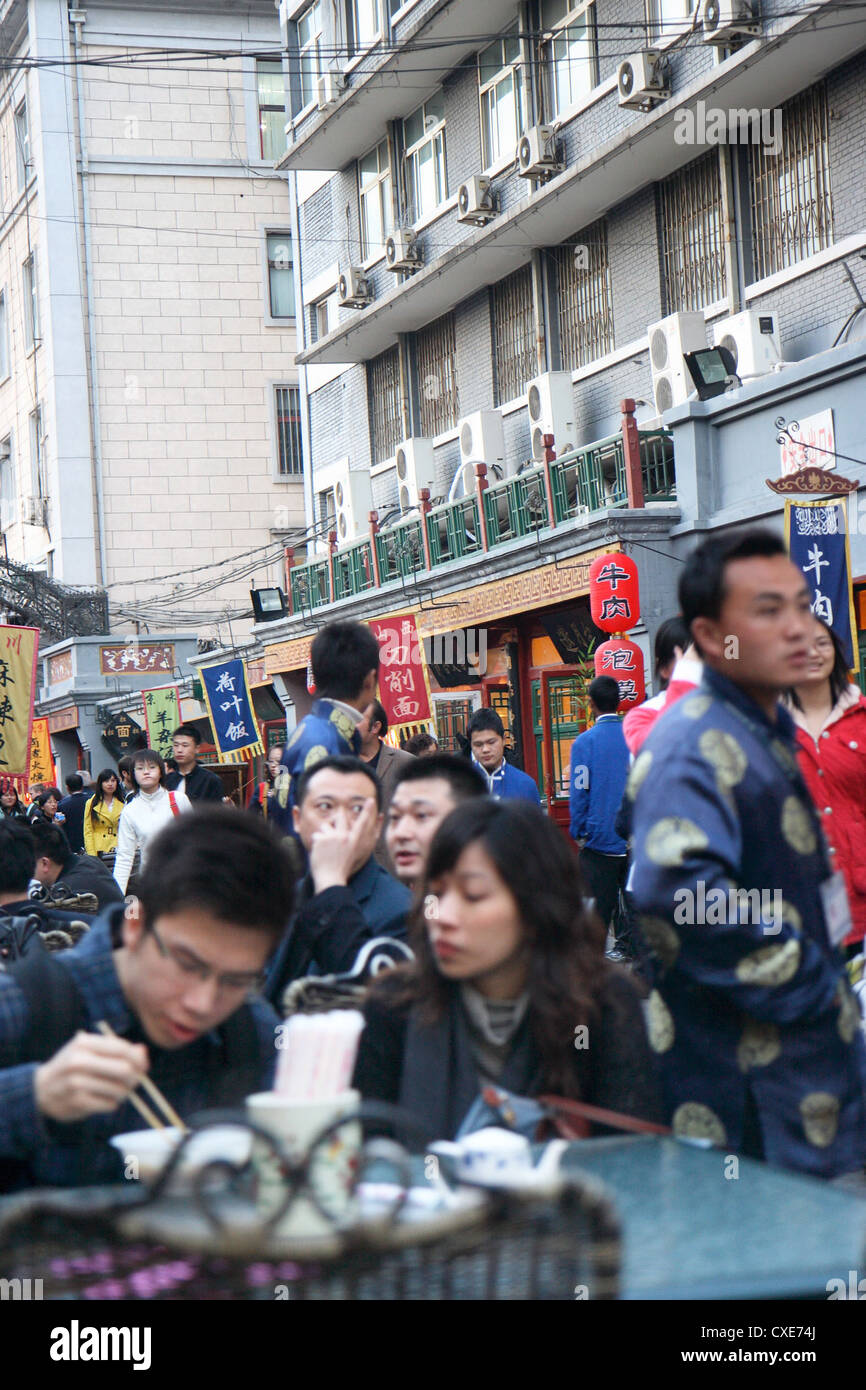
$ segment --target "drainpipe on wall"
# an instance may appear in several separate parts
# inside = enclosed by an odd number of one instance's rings
[[[96,500],[100,583],[105,586],[107,580],[107,568],[105,546],[105,520],[101,434],[94,334],[94,310],[92,289],[89,198],[88,184],[89,170],[87,153],[83,98],[79,69],[80,55],[80,28],[86,18],[84,10],[70,9],[69,20],[74,57],[74,77],[78,117],[78,152],[81,174],[82,218],[87,325],[87,346],[90,389],[90,407],[94,485]]]
[[[732,161],[730,148],[724,144],[719,146],[719,164],[721,199],[721,220],[723,232],[723,252],[725,259],[728,307],[731,315],[738,313],[742,307],[740,268],[740,261],[736,236],[736,213]]]
[[[296,351],[303,350],[307,345],[307,315],[302,295],[303,291],[302,254],[300,230],[300,204],[297,192],[297,171],[291,170],[287,182],[290,205],[290,217],[293,248],[293,268],[295,301]],[[306,366],[298,364],[302,406],[301,413],[301,429],[303,453],[305,464],[304,474],[305,506],[307,526],[307,557],[313,544],[313,535],[317,527],[316,500],[313,471],[311,418]]]
[[[544,307],[545,300],[542,261],[542,252],[537,250],[532,252],[531,265],[532,283],[533,322],[535,342],[536,370],[539,375],[544,373],[548,370],[547,351],[547,341],[545,328]]]

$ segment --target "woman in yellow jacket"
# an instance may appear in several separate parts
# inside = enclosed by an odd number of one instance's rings
[[[116,772],[108,768],[98,775],[94,794],[86,803],[84,815],[84,837],[85,853],[94,856],[102,853],[115,852],[117,847],[118,823],[123,807],[123,801]]]

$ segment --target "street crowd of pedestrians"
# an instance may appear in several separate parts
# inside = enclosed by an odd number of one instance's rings
[[[851,681],[837,636],[811,614],[808,586],[775,533],[755,528],[706,541],[683,564],[678,613],[660,626],[656,641],[657,695],[621,720],[617,682],[600,676],[588,686],[593,722],[571,748],[569,835],[547,817],[535,780],[508,760],[500,715],[479,709],[467,727],[467,756],[441,752],[431,735],[402,750],[391,746],[386,711],[377,699],[380,647],[365,624],[335,621],[317,633],[311,657],[317,697],[282,749],[272,749],[245,812],[225,805],[222,781],[198,762],[199,732],[186,724],[174,732],[172,771],[154,750],[142,749],[85,788],[78,773],[67,778],[67,796],[43,787],[24,805],[12,787],[0,788],[0,943],[34,913],[44,935],[66,938],[50,957],[55,1015],[37,1038],[37,987],[13,966],[0,975],[0,1181],[7,1190],[40,1183],[83,1184],[119,1177],[110,1136],[137,1128],[129,1094],[148,1074],[184,1118],[273,1085],[276,1030],[288,995],[299,980],[348,974],[371,941],[392,942],[394,967],[370,980],[354,1084],[365,1098],[393,1103],[437,1138],[455,1137],[485,1085],[518,1097],[556,1095],[609,1111],[603,1134],[624,1115],[691,1141],[851,1185],[866,1167],[866,1052],[856,989],[866,924],[866,700]]]

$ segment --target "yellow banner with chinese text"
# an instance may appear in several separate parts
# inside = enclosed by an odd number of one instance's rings
[[[0,776],[12,778],[23,784],[27,780],[30,770],[31,740],[39,635],[38,628],[0,625]]]

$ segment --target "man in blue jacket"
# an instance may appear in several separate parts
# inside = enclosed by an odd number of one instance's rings
[[[620,699],[618,682],[610,676],[598,676],[589,685],[589,701],[596,718],[594,725],[575,740],[572,746],[570,764],[570,834],[581,847],[581,868],[590,893],[595,899],[597,912],[606,926],[610,924],[617,902],[618,893],[626,878],[627,846],[614,827],[624,792],[629,768],[629,755],[617,709]]]
[[[311,667],[317,694],[311,710],[292,733],[283,752],[282,763],[276,774],[269,819],[285,833],[297,837],[293,812],[298,803],[297,788],[300,777],[324,758],[331,756],[359,755],[361,747],[359,728],[364,712],[376,696],[379,666],[379,644],[367,625],[353,621],[337,621],[324,626],[313,641],[311,648]]]
[[[473,763],[479,768],[486,778],[490,795],[495,799],[521,799],[530,801],[537,805],[543,802],[535,782],[532,778],[505,760],[505,747],[504,726],[498,713],[489,707],[475,710],[468,727],[468,734]]]

